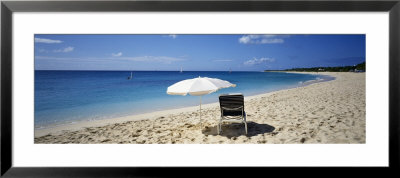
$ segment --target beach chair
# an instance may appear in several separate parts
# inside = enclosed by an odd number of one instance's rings
[[[240,93],[235,93],[233,94],[223,94],[219,96],[219,101],[220,105],[221,115],[218,125],[217,130],[218,134],[220,134],[222,130],[222,123],[226,122],[233,123],[244,123],[245,127],[246,134],[247,136],[247,129],[246,114],[244,110],[244,96]]]

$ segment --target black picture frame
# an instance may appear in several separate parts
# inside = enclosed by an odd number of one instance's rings
[[[89,167],[81,168],[77,167],[59,168],[29,168],[13,167],[12,162],[12,73],[12,66],[13,62],[12,53],[12,24],[13,12],[108,12],[145,11],[175,12],[196,11],[207,12],[218,11],[233,12],[237,11],[248,12],[257,12],[268,11],[277,12],[281,11],[298,12],[314,12],[318,11],[337,12],[389,12],[389,101],[389,167],[371,168],[363,169],[363,174],[369,174],[369,172],[378,170],[388,172],[393,172],[399,168],[399,131],[400,90],[399,85],[400,77],[400,49],[399,45],[400,41],[400,0],[394,0],[387,1],[379,0],[352,1],[335,1],[325,0],[313,1],[264,0],[260,1],[1,1],[1,8],[1,128],[1,176],[8,177],[131,177],[154,176],[165,176],[171,173],[176,176],[182,176],[181,170],[177,170],[177,168],[149,168],[137,167],[133,168],[127,167]],[[245,170],[245,175],[263,172],[270,176],[272,172],[278,172],[281,174],[301,174],[302,171],[289,171],[279,168],[272,170],[271,169],[265,170],[255,169]],[[194,168],[185,168],[185,171],[197,172],[196,175],[215,175],[212,169],[205,171]],[[233,170],[229,170],[230,174],[243,173],[240,169],[236,168]],[[332,171],[323,174],[337,175],[341,175],[340,171]],[[223,170],[218,172],[225,174],[227,171]]]

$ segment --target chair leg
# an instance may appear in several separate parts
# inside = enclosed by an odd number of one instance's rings
[[[243,118],[245,126],[246,136],[248,134],[247,123],[246,119],[247,115],[244,111],[244,117]]]
[[[220,120],[217,127],[218,132],[218,136],[221,132],[222,130],[221,124],[221,120]]]
[[[246,136],[248,133],[247,124],[248,123],[244,122],[245,126]]]
[[[217,133],[219,136],[220,132],[220,124],[218,122],[217,127]]]

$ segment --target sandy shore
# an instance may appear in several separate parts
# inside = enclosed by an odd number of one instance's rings
[[[243,143],[335,143],[365,143],[366,137],[366,125],[365,116],[366,112],[365,97],[365,73],[334,73],[326,72],[317,74],[326,74],[336,77],[336,80],[308,85],[308,86],[278,91],[250,97],[245,97],[245,110],[247,114],[248,132],[246,137],[243,124],[223,124],[221,136],[217,134],[217,125],[220,115],[220,111],[218,103],[202,105],[202,122],[203,128],[200,128],[198,106],[187,108],[156,112],[152,113],[105,120],[89,122],[47,129],[35,130],[35,143],[128,143],[163,144],[202,143],[213,144],[226,143],[230,144]]]

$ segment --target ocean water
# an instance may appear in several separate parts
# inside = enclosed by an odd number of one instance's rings
[[[34,92],[35,110],[34,117],[35,129],[50,127],[58,125],[74,123],[76,122],[111,118],[156,111],[170,109],[199,105],[199,97],[190,95],[184,96],[170,95],[166,94],[167,87],[179,81],[194,78],[199,76],[204,77],[217,78],[228,81],[237,85],[235,88],[226,88],[202,97],[202,104],[218,102],[218,95],[226,93],[243,93],[245,97],[249,96],[278,90],[296,87],[314,82],[332,80],[332,77],[320,75],[299,74],[275,72],[211,72],[185,71],[181,73],[177,71],[133,71],[133,77],[130,81],[126,78],[131,75],[131,71],[37,71],[35,73],[35,94]]]

